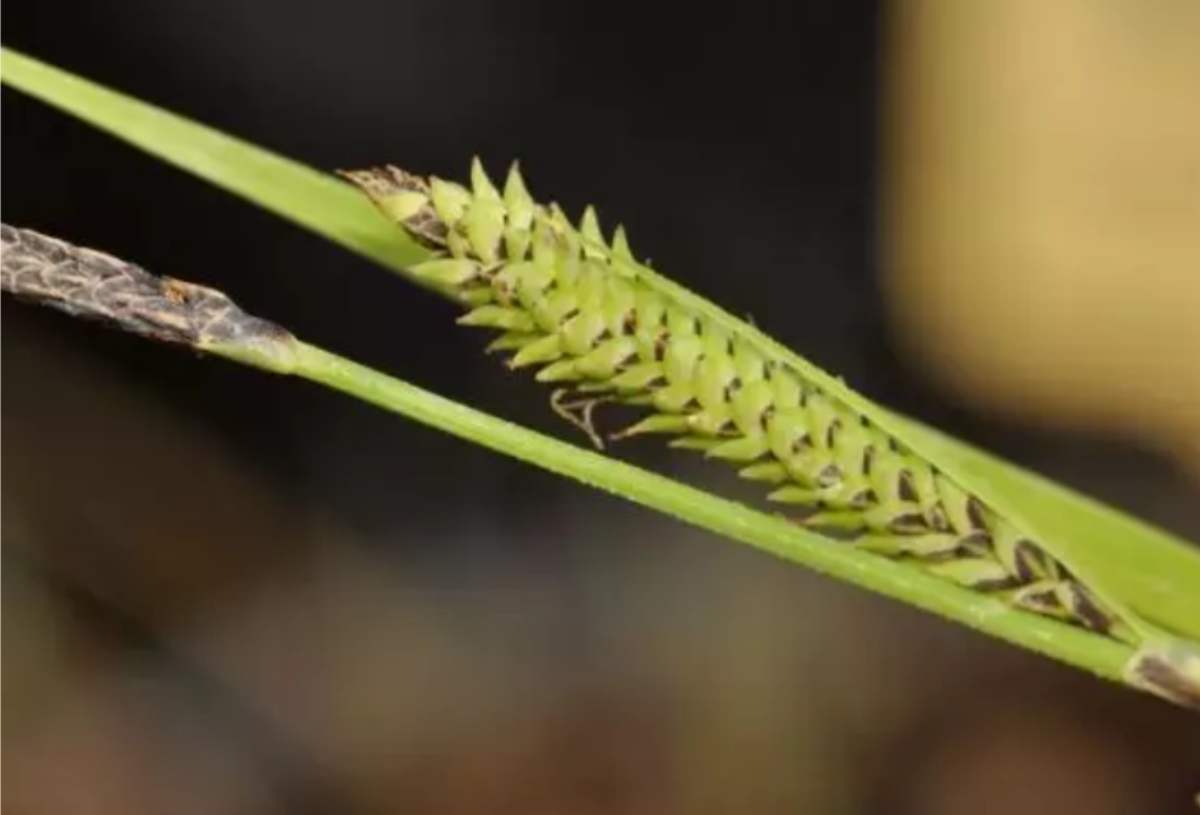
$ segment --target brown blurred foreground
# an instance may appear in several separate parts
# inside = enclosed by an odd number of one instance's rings
[[[542,521],[551,564],[522,570],[492,562],[409,560],[323,516],[321,505],[291,503],[192,421],[154,402],[54,334],[55,326],[9,308],[5,328],[5,381],[38,384],[5,390],[5,479],[3,487],[3,749],[6,813],[424,812],[485,813],[816,811],[825,813],[1180,812],[1199,784],[1200,729],[1193,716],[765,557],[580,489],[577,501],[551,505]],[[527,534],[494,518],[486,526],[502,547],[516,550]],[[405,535],[442,536],[436,519],[413,513]],[[428,433],[396,420],[395,433]],[[462,543],[441,537],[449,553]]]

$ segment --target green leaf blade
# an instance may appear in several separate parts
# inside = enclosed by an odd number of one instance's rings
[[[332,176],[164,110],[116,92],[6,48],[0,62],[0,74],[6,84],[89,123],[165,161],[399,273],[430,256],[428,251],[381,219],[375,209],[351,187]]]

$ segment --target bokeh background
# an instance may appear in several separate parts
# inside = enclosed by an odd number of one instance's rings
[[[824,813],[1189,812],[1200,786],[1200,719],[308,385],[155,346],[3,299],[3,806],[6,813],[359,813],[820,812]],[[879,399],[1188,537],[1200,540],[1200,50],[1200,7],[1186,0],[972,3],[756,3],[667,14],[548,2],[458,4],[8,0],[2,12],[5,44],[325,169],[392,161],[419,172],[461,177],[475,152],[497,170],[519,157],[535,194],[627,224],[637,252]],[[214,287],[310,340],[455,398],[566,438],[540,387],[483,357],[479,333],[452,326],[452,307],[346,253],[6,88],[3,92],[3,218]],[[726,472],[644,442],[616,450],[637,463],[744,496]]]

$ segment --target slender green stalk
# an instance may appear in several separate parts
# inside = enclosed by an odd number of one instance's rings
[[[1002,601],[961,588],[923,573],[911,565],[872,556],[849,546],[838,546],[791,523],[580,447],[551,438],[473,409],[308,344],[299,343],[292,375],[308,379],[424,424],[602,490],[817,571],[928,610],[988,634],[1120,682],[1124,666],[1134,654],[1131,647],[1058,622],[1017,610]]]
[[[483,413],[299,340],[280,326],[245,313],[219,291],[176,280],[156,277],[138,267],[102,253],[73,246],[35,232],[3,226],[3,288],[19,297],[161,341],[179,344],[271,372],[303,378],[509,456],[559,474],[822,573],[902,601],[1111,680],[1125,683],[1125,671],[1137,656],[1132,646],[1014,608],[1004,602],[934,577],[909,564],[878,557],[847,545],[838,545],[795,524]]]

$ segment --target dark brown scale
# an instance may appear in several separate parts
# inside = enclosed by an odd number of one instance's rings
[[[998,591],[1015,588],[1019,585],[1013,576],[1006,576],[1008,577],[980,581],[972,585],[973,589],[984,592]]]
[[[769,429],[769,424],[775,412],[775,409],[773,405],[769,405],[760,413],[759,421],[761,429],[766,433]]]
[[[1028,582],[1034,580],[1038,575],[1038,566],[1043,563],[1041,551],[1034,546],[1032,542],[1026,539],[1021,539],[1014,545],[1014,560],[1018,576],[1024,581]]]
[[[819,487],[826,487],[833,486],[842,480],[842,473],[836,464],[830,464],[821,470],[816,479],[816,482]]]
[[[943,532],[950,531],[949,517],[940,503],[931,509],[929,522],[931,527],[936,531]]]
[[[861,470],[864,476],[869,476],[871,473],[873,463],[875,455],[875,450],[874,446],[868,446],[864,451]]]
[[[991,538],[987,533],[980,530],[973,530],[959,539],[960,545],[977,548],[990,549],[992,542]]]
[[[982,504],[973,496],[968,498],[966,510],[968,518],[974,529],[981,530],[987,530],[984,510]]]
[[[1021,605],[1026,608],[1051,614],[1062,610],[1057,594],[1052,589],[1043,591],[1025,594],[1021,599]]]
[[[952,550],[950,551],[938,552],[921,556],[918,559],[922,562],[930,565],[950,562],[957,559],[970,556],[970,553],[966,553],[959,550]]]
[[[928,531],[923,515],[913,512],[909,512],[897,516],[891,519],[888,525],[889,530],[898,534],[919,534]]]
[[[1112,622],[1111,618],[1102,610],[1087,591],[1077,582],[1073,580],[1070,584],[1072,598],[1071,605],[1071,611],[1085,627],[1091,630],[1104,633],[1110,629]]]
[[[837,434],[841,428],[840,420],[835,420],[829,424],[825,435],[826,447],[831,449],[834,447]]]
[[[898,497],[902,500],[908,502],[916,502],[920,499],[915,486],[913,477],[910,471],[906,470],[900,470],[897,480]]]

